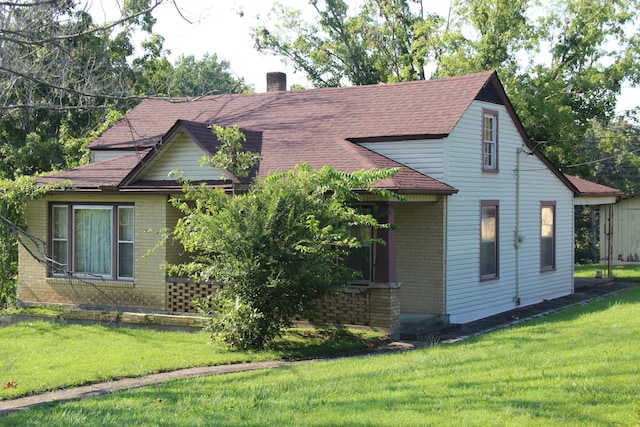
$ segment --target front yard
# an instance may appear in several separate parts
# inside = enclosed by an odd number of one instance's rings
[[[93,398],[33,408],[0,419],[2,425],[145,426],[149,425],[234,426],[291,425],[300,426],[369,425],[392,426],[404,425],[473,426],[569,426],[640,425],[640,367],[638,356],[640,345],[640,287],[633,287],[623,293],[461,342],[397,354],[342,359],[279,369],[184,380]],[[83,341],[83,336],[65,338],[64,328],[44,329],[42,325],[33,325],[35,332],[25,327],[19,332],[50,337],[49,348],[38,350],[54,355],[60,351],[54,342]],[[141,363],[151,354],[160,359],[164,352],[150,353],[160,336],[132,339],[139,342],[128,363]],[[114,345],[109,341],[85,347],[81,355],[100,353]],[[198,357],[213,357],[214,349],[201,349],[206,337],[201,342],[185,349],[184,354],[196,349],[206,354]],[[29,366],[45,375],[43,365]],[[70,376],[80,375],[79,369],[67,370]],[[129,334],[121,330],[112,340]],[[40,347],[19,350],[23,354]],[[3,345],[3,359],[8,352]]]
[[[316,330],[294,329],[281,339],[277,340],[270,350],[255,352],[241,352],[227,351],[210,343],[209,335],[203,332],[173,332],[101,326],[62,325],[43,321],[32,321],[0,328],[0,400],[56,389],[189,367],[218,365],[259,361],[314,357],[366,349],[368,344],[380,342],[383,336],[374,332],[336,329]]]

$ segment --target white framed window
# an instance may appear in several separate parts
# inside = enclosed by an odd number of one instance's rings
[[[69,204],[52,204],[50,211],[51,258],[57,263],[51,269],[51,275],[72,275],[110,279],[133,280],[134,250],[134,205],[100,204]]]
[[[498,112],[490,110],[483,110],[482,141],[483,165],[483,171],[498,172]]]
[[[556,265],[556,246],[555,230],[556,218],[556,206],[555,202],[541,202],[540,219],[541,217],[540,240],[540,262],[541,270],[545,271],[555,269]]]
[[[480,250],[480,280],[489,280],[498,278],[499,274],[499,201],[481,201],[481,227]]]

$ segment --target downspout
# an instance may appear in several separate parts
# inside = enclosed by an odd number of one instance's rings
[[[516,205],[515,210],[516,222],[514,236],[515,260],[515,295],[513,300],[516,306],[520,306],[520,268],[519,253],[520,247],[524,239],[520,232],[520,191],[521,193],[520,185],[521,177],[520,156],[525,150],[521,147],[517,149],[516,160]]]
[[[607,245],[607,278],[612,280],[613,276],[613,263],[612,259],[613,255],[612,236],[613,232],[613,216],[614,212],[613,209],[614,205],[609,203],[608,212],[608,222]]]

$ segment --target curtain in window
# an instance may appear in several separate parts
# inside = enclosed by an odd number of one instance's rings
[[[112,210],[109,208],[76,207],[74,211],[74,269],[77,274],[89,274],[101,276],[111,276],[112,272]]]

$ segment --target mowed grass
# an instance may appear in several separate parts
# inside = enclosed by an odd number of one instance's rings
[[[257,361],[312,357],[366,349],[368,343],[382,341],[384,335],[370,331],[357,331],[337,329],[317,330],[294,329],[274,344],[271,349],[257,352],[239,352],[229,351],[211,344],[209,335],[203,332],[170,332],[145,329],[119,328],[95,325],[62,325],[44,321],[35,321],[11,325],[0,329],[0,400],[61,388],[190,367],[240,363]]]
[[[33,408],[0,419],[3,425],[94,426],[209,426],[213,425],[236,426],[478,426],[640,426],[640,288],[631,288],[624,293],[461,342],[402,353],[317,362],[299,366],[170,382],[165,384],[93,398]]]
[[[626,264],[613,266],[613,276],[615,280],[630,282],[640,282],[640,263],[636,264]],[[590,264],[586,265],[576,265],[574,268],[574,273],[575,277],[586,278],[596,278],[596,271],[600,270],[603,272],[603,276],[606,277],[607,273],[607,266],[598,264]]]

